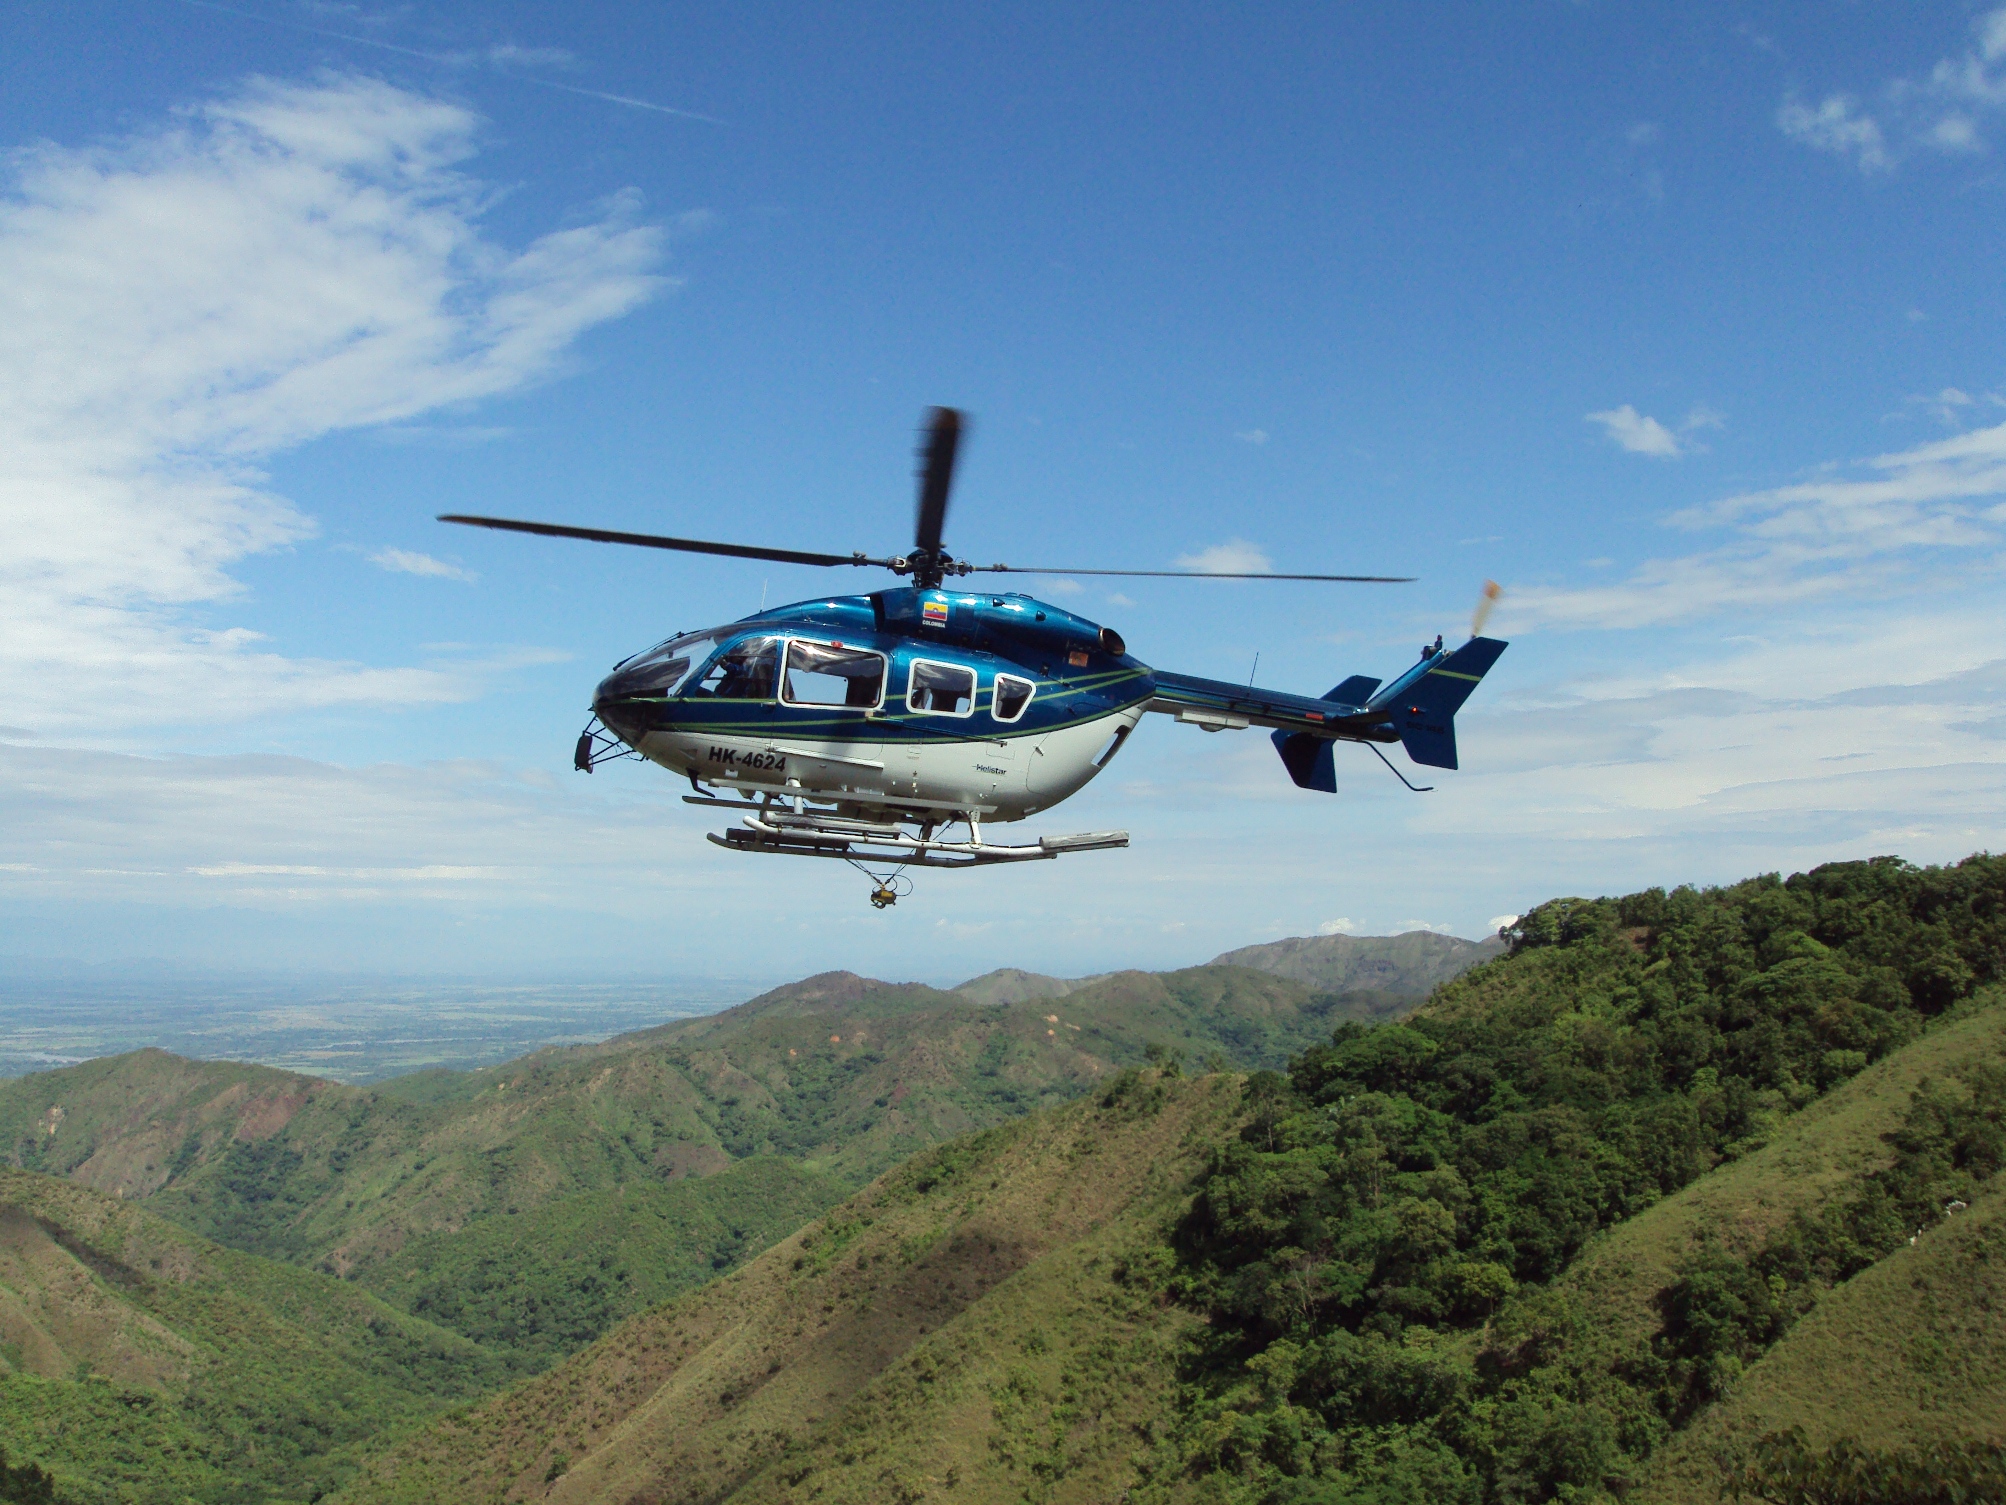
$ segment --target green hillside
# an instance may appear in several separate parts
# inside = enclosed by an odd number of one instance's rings
[[[408,1317],[347,1283],[221,1248],[143,1211],[54,1178],[0,1169],[0,1444],[9,1458],[49,1469],[63,1497],[75,1501],[243,1502],[308,1500],[342,1482],[362,1454],[432,1413],[493,1388],[508,1375],[501,1359],[437,1327]]]
[[[233,1063],[198,1063],[149,1050],[0,1084],[0,1139],[13,1163],[138,1202],[205,1236],[237,1248],[357,1280],[400,1306],[541,1365],[605,1330],[614,1321],[737,1265],[903,1158],[960,1134],[1073,1099],[1148,1054],[1277,1066],[1347,1016],[1375,1017],[1402,1002],[1377,995],[1317,995],[1290,981],[1243,968],[1205,967],[1170,974],[1118,973],[1063,999],[994,1007],[918,985],[885,984],[839,972],[805,980],[722,1013],[578,1048],[544,1051],[489,1072],[429,1072],[367,1090]]]
[[[1214,958],[1213,965],[1245,966],[1284,977],[1323,993],[1374,993],[1419,999],[1471,969],[1504,953],[1504,943],[1495,936],[1478,943],[1425,930],[1396,935],[1361,937],[1340,934],[1290,938],[1236,949]]]
[[[1110,1499],[1118,1494],[1132,1440],[1168,1403],[1173,1360],[1193,1319],[1161,1301],[1145,1276],[1165,1222],[1188,1201],[1187,1181],[1238,1114],[1237,1078],[1165,1081],[1155,1072],[1127,1072],[1089,1102],[1000,1126],[915,1158],[738,1273],[627,1323],[589,1349],[505,1395],[437,1424],[380,1460],[342,1496],[351,1501],[811,1499],[854,1502],[1041,1498]]]
[[[1294,1499],[1305,1488],[1471,1500],[1539,1499],[1627,1490],[1667,1439],[1705,1413],[1826,1293],[1899,1249],[1951,1199],[1968,1200],[1996,1163],[2001,1087],[1997,993],[1985,992],[2006,967],[2006,862],[1981,857],[1947,870],[1915,870],[1893,860],[1831,865],[1789,880],[1543,905],[1522,919],[1509,960],[1448,985],[1419,1015],[1377,1031],[1344,1029],[1281,1078],[1255,1079],[1252,1124],[1211,1170],[1178,1239],[1178,1293],[1209,1320],[1179,1419],[1146,1462],[1140,1499],[1175,1499],[1201,1483],[1240,1500]],[[1836,1087],[1825,1126],[1793,1116]],[[1923,1082],[1931,1051],[1959,1076]]]
[[[963,1140],[912,1162],[740,1274],[627,1323],[553,1372],[415,1437],[350,1489],[359,1501],[539,1494],[574,1501],[876,1499],[1336,1502],[1710,1499],[1759,1438],[1795,1426],[1810,1456],[1847,1436],[1925,1465],[1938,1444],[2006,1443],[2005,1349],[1995,1297],[2006,1129],[2006,862],[1983,857],[1942,871],[1860,862],[1718,890],[1553,902],[1524,917],[1509,958],[1452,984],[1401,1025],[1341,1027],[1288,1071],[1180,1082],[1131,1073],[1083,1104]]]

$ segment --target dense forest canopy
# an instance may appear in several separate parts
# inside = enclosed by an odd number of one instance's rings
[[[1798,1223],[1753,1261],[1697,1255],[1665,1302],[1665,1327],[1646,1348],[1595,1363],[1555,1280],[1591,1236],[1760,1144],[1784,1117],[1920,1033],[2006,967],[2006,859],[1981,856],[1938,870],[1883,857],[1711,890],[1650,890],[1618,899],[1558,899],[1526,913],[1509,933],[1510,955],[1445,986],[1419,1015],[1376,1029],[1347,1024],[1289,1068],[1248,1080],[1249,1126],[1219,1154],[1177,1239],[1175,1289],[1210,1318],[1182,1409],[1149,1464],[1158,1487],[1200,1476],[1221,1499],[1308,1503],[1421,1497],[1468,1502],[1545,1499],[1620,1488],[1638,1463],[1817,1296],[1998,1168],[2006,1075],[1987,1072],[1919,1094],[1891,1168],[1863,1199]]]

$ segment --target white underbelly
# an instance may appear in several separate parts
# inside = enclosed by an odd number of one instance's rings
[[[906,802],[944,810],[983,809],[985,821],[1009,822],[1051,807],[1086,785],[1104,764],[1094,762],[1117,733],[1126,735],[1143,713],[1139,706],[1117,714],[1025,736],[1002,739],[875,741],[653,732],[643,741],[642,753],[656,763],[713,785],[866,805]]]

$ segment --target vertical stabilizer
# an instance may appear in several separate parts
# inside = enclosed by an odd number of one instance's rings
[[[1475,637],[1453,652],[1432,654],[1374,697],[1371,707],[1386,711],[1410,758],[1421,765],[1454,770],[1458,766],[1453,717],[1508,645],[1503,640]]]

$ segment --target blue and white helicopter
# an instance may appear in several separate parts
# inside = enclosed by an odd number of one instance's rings
[[[1488,585],[1468,642],[1447,652],[1437,640],[1391,682],[1353,675],[1319,698],[1155,670],[1129,654],[1120,633],[1024,594],[950,587],[972,575],[1141,576],[1400,583],[1411,577],[976,566],[944,551],[943,530],[963,414],[933,408],[922,447],[915,547],[903,556],[838,555],[457,514],[440,521],[525,533],[790,564],[886,568],[911,583],[861,595],[811,599],[668,640],[620,662],[598,686],[574,762],[581,771],[634,755],[688,777],[687,803],[738,812],[740,822],[708,839],[733,851],[845,859],[873,878],[872,902],[882,909],[908,890],[904,867],[971,867],[1128,846],[1126,831],[1094,832],[999,844],[986,829],[1044,812],[1076,793],[1108,765],[1146,712],[1160,712],[1209,732],[1266,727],[1292,780],[1303,789],[1336,793],[1335,743],[1400,744],[1418,765],[1457,768],[1454,715],[1507,646],[1480,633],[1495,587]]]

